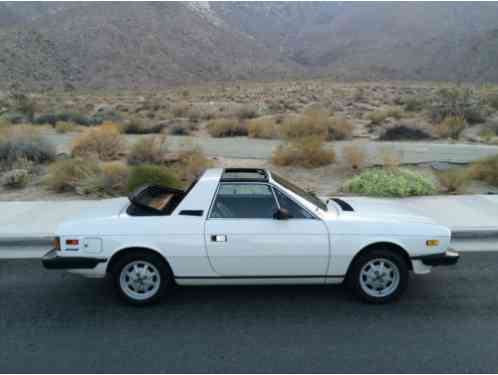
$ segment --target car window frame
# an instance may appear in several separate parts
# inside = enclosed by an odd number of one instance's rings
[[[312,216],[309,218],[289,218],[289,220],[318,220],[317,216],[308,209],[298,202],[290,197],[284,192],[273,184],[269,182],[251,181],[231,181],[229,182],[219,182],[210,204],[209,210],[207,215],[206,220],[268,220],[276,220],[273,218],[234,218],[212,217],[212,214],[217,197],[218,197],[219,191],[222,185],[231,185],[235,184],[244,185],[263,185],[268,186],[272,194],[276,206],[279,210],[281,208],[280,203],[275,192],[277,190],[293,202],[310,214]]]

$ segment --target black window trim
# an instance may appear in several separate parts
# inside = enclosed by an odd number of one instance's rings
[[[292,219],[295,220],[319,220],[319,218],[315,214],[291,197],[276,186],[272,184],[271,184],[273,189],[276,190],[282,194],[286,197],[305,211],[312,216],[310,217],[312,218],[302,218]],[[275,198],[277,201],[278,206],[280,209],[280,204],[275,194]]]

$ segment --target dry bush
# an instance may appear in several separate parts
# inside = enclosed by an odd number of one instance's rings
[[[287,116],[284,120],[280,128],[281,134],[284,138],[291,141],[311,136],[320,138],[324,140],[328,138],[328,133],[329,119],[326,113],[316,111],[305,115]]]
[[[466,124],[464,117],[447,117],[443,122],[439,124],[434,127],[434,131],[435,135],[439,138],[451,138],[457,140],[465,128]]]
[[[335,161],[335,150],[323,149],[323,139],[318,136],[309,136],[298,140],[294,140],[285,145],[279,145],[272,155],[272,163],[279,166],[298,166],[306,168],[314,168],[330,164]]]
[[[380,158],[382,161],[382,165],[387,168],[398,168],[400,165],[401,159],[400,161],[401,157],[400,153],[389,147],[383,147],[380,151]]]
[[[129,169],[127,165],[121,162],[108,162],[101,164],[99,172],[93,175],[91,174],[79,181],[77,185],[77,193],[87,195],[91,194],[101,197],[111,197],[125,195],[127,192],[129,173]]]
[[[441,187],[444,192],[449,193],[461,193],[465,191],[471,181],[471,177],[467,169],[452,169],[447,171],[437,173],[436,175],[439,181]]]
[[[269,118],[260,118],[249,121],[248,126],[248,136],[251,138],[270,139],[277,138],[278,134],[278,130],[276,125],[273,119]]]
[[[138,140],[133,144],[127,157],[127,160],[130,165],[136,165],[144,163],[149,164],[159,164],[164,161],[164,157],[167,151],[166,146],[166,136],[163,134],[156,136],[149,136],[142,138]]]
[[[498,186],[498,155],[493,156],[479,160],[473,163],[470,167],[470,176],[474,178],[485,182],[493,186]]]
[[[228,119],[218,119],[212,120],[208,123],[207,128],[208,133],[213,137],[217,138],[222,137],[227,137],[248,136],[248,131],[247,126],[236,119],[226,118]]]
[[[206,157],[203,152],[199,147],[193,147],[193,148],[179,152],[178,155],[179,161],[179,165],[177,169],[177,173],[180,179],[186,181],[192,181],[196,178],[200,176],[204,171],[212,166],[213,162]]]
[[[8,126],[0,138],[0,169],[11,169],[14,163],[22,159],[24,159],[36,164],[41,164],[54,160],[56,154],[55,147],[49,143],[41,135],[36,127],[24,125]]]
[[[353,136],[353,132],[354,128],[352,123],[348,119],[335,117],[328,120],[328,140],[340,140],[351,139]]]
[[[13,169],[6,172],[1,176],[0,180],[0,184],[10,189],[17,189],[25,187],[28,183],[30,179],[30,175],[28,170],[24,169]]]
[[[176,117],[187,117],[189,113],[191,108],[191,104],[185,101],[175,103],[171,106],[171,110],[172,114]]]
[[[381,124],[389,117],[387,111],[374,111],[367,114],[367,118],[373,126],[374,125],[379,125]]]
[[[355,170],[359,169],[364,166],[367,155],[361,146],[357,143],[352,143],[345,146],[343,151],[344,155],[343,154],[344,158],[354,171]]]
[[[87,157],[93,155],[104,161],[110,161],[120,159],[126,152],[126,141],[114,125],[111,125],[89,129],[74,139],[72,149],[72,155],[76,157]]]
[[[235,116],[240,120],[248,119],[252,119],[256,117],[258,114],[258,109],[256,105],[250,104],[244,104],[239,107],[235,112]]]
[[[411,124],[407,122],[408,123],[401,123],[391,126],[386,129],[380,134],[379,139],[384,141],[405,140],[417,140],[430,139],[431,135],[426,131],[420,127]]]
[[[55,131],[60,134],[69,133],[67,132],[72,132],[76,131],[77,128],[76,127],[73,123],[65,122],[57,122],[57,124],[55,126]]]
[[[48,188],[56,192],[73,192],[80,193],[80,186],[85,179],[95,178],[100,172],[99,165],[95,159],[83,159],[77,158],[75,159],[71,159],[58,161],[51,165],[50,166],[45,182]]]

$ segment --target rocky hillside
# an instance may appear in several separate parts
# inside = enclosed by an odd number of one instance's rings
[[[299,2],[295,3],[211,3],[203,2],[169,3],[27,3],[1,2],[0,7],[0,86],[7,86],[14,83],[26,86],[60,86],[69,84],[79,87],[139,87],[209,80],[274,79],[323,76],[341,79],[453,80],[498,82],[498,25],[498,5],[491,3],[392,3],[388,4]]]

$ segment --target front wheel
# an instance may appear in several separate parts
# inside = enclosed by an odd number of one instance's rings
[[[408,283],[408,266],[402,255],[390,250],[382,250],[380,249],[371,251],[359,257],[352,266],[348,281],[357,296],[366,302],[379,304],[391,302],[399,298],[406,288]]]
[[[146,252],[138,251],[135,253],[130,253],[126,255],[118,261],[113,270],[113,276],[115,285],[121,297],[127,302],[136,305],[146,305],[158,302],[161,297],[172,287],[173,279],[170,269],[164,260],[158,255]]]

